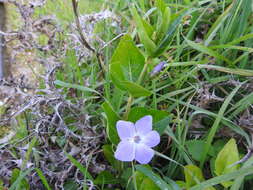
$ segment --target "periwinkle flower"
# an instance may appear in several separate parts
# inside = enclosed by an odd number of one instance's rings
[[[135,124],[131,122],[119,120],[116,125],[118,134],[121,140],[117,147],[117,149],[114,155],[116,159],[120,160],[121,161],[129,162],[135,160],[136,160],[141,164],[145,164],[149,163],[154,155],[154,151],[152,148],[159,144],[160,140],[160,136],[157,131],[152,130],[152,116],[148,115],[147,115],[138,120]]]
[[[161,71],[164,67],[166,63],[167,62],[163,61],[161,62],[154,67],[150,74],[151,78],[152,77]]]

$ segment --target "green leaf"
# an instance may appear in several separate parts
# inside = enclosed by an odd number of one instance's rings
[[[146,96],[150,96],[152,93],[138,84],[136,84],[143,70],[145,64],[145,60],[143,56],[139,50],[135,45],[132,39],[129,35],[125,35],[121,40],[112,57],[110,64],[110,75],[113,82],[119,89],[127,91],[135,97]]]
[[[119,179],[116,179],[110,172],[105,170],[105,171],[100,172],[94,181],[94,184],[98,185],[109,184],[115,184],[119,183]]]
[[[172,190],[182,190],[179,185],[178,185],[176,181],[174,181],[171,179],[165,176],[164,175],[164,179],[172,188]]]
[[[136,171],[135,174],[136,181],[137,185],[137,189],[140,190],[152,189],[153,190],[158,190],[160,189],[152,180],[147,177],[142,173],[138,171]]]
[[[151,92],[139,85],[135,83],[129,82],[124,81],[124,82],[121,83],[124,88],[134,97],[150,96],[153,93]]]
[[[145,177],[141,184],[139,188],[137,189],[141,190],[145,190],[150,189],[154,190],[158,190],[161,189],[157,187],[153,181],[146,177],[146,179]]]
[[[231,138],[229,141],[219,153],[215,161],[215,172],[217,176],[230,173],[237,170],[238,169],[238,165],[233,166],[231,167],[232,164],[240,160],[239,155],[235,139]],[[227,181],[222,183],[222,184],[226,189],[234,183],[230,181]]]
[[[115,159],[112,147],[112,145],[106,144],[108,145],[103,145],[102,147],[104,155],[106,159],[114,168],[119,170],[121,165],[121,162]]]
[[[171,18],[171,12],[170,8],[166,6],[165,2],[162,0],[157,0],[155,6],[157,7],[158,11],[158,25],[157,29],[156,42],[158,42],[163,38],[166,33],[167,29],[168,30]]]
[[[150,109],[143,107],[135,107],[133,108],[132,108],[130,112],[128,117],[129,121],[135,122],[141,118],[142,117],[147,115],[151,115],[153,118],[153,122],[154,124],[158,122],[159,121],[160,121],[170,115],[167,112],[154,109]]]
[[[161,179],[161,177],[156,174],[150,169],[147,168],[147,167],[140,165],[136,165],[135,167],[137,171],[140,171],[142,173],[146,176],[150,178],[161,190],[170,189],[171,189],[170,186],[171,185],[168,185],[165,181]]]
[[[143,20],[138,13],[134,5],[130,9],[132,16],[137,26],[137,30],[139,35],[140,40],[143,44],[146,50],[149,55],[152,55],[155,49],[156,49],[156,45],[155,44],[151,39],[148,34],[150,33],[150,29],[147,30],[147,24],[144,24]]]
[[[204,149],[204,147],[206,143],[204,140],[191,140],[186,142],[186,146],[189,152],[194,160],[199,161],[201,160],[201,156],[200,151],[201,153]],[[211,146],[209,151],[209,155],[212,155],[213,151],[213,147]]]
[[[167,8],[166,3],[162,0],[157,0],[155,1],[155,5],[159,10],[159,11],[163,12],[161,13],[165,12],[166,8]]]
[[[13,129],[14,128],[17,130],[14,139],[19,140],[17,139],[22,139],[28,136],[29,135],[28,133],[27,126],[24,119],[23,120],[22,116],[18,116],[17,118],[18,122],[18,126],[15,122],[13,125]]]
[[[3,180],[0,179],[0,190],[4,190],[4,188],[3,183],[4,185]]]
[[[169,125],[171,121],[171,117],[169,116],[167,117],[166,117],[155,123],[154,124],[154,130],[155,130],[161,135],[164,133],[167,128],[169,128]]]
[[[176,182],[179,187],[183,189],[186,189],[187,188],[186,184],[187,183],[181,180],[177,180]]]
[[[245,176],[253,174],[253,166],[249,166],[251,167],[244,168],[234,171],[230,173],[215,177],[208,180],[204,181],[197,185],[194,185],[196,186],[190,188],[189,190],[202,190],[209,187],[225,182],[231,180],[236,179],[240,177],[245,177]]]
[[[175,33],[181,22],[182,18],[194,10],[191,9],[187,10],[188,9],[183,9],[183,10],[179,12],[179,14],[169,26],[168,30],[165,36],[161,41],[155,51],[152,57],[156,57],[162,54],[168,47],[172,41],[173,38]]]
[[[132,185],[130,179],[132,178],[133,172],[132,168],[129,167],[127,168],[122,171],[121,178],[123,180],[122,182],[122,186],[127,187],[129,188],[126,188],[126,190],[130,189],[132,190],[131,186],[132,188],[133,186],[133,182]]]
[[[202,173],[201,169],[194,165],[187,165],[186,167],[185,165],[184,171],[186,183],[185,184],[186,188],[188,189],[193,186],[200,183],[200,182],[205,181],[205,180]],[[215,188],[213,187],[208,187],[206,188],[202,189],[204,190],[215,190]]]
[[[151,38],[154,32],[154,30],[153,26],[149,24],[146,20],[142,19],[143,25],[149,37],[150,38]]]
[[[26,168],[27,162],[29,161],[31,153],[32,153],[32,150],[35,145],[37,141],[37,137],[35,135],[29,144],[27,151],[25,155],[25,158],[23,159],[21,167],[22,169]]]
[[[72,163],[74,165],[80,170],[84,177],[86,180],[86,178],[90,180],[93,180],[93,178],[89,172],[88,172],[87,168],[86,168],[72,156],[70,154],[66,153],[65,154],[67,157]]]
[[[15,168],[13,171],[11,179],[11,184],[12,184],[10,188],[8,189],[11,190],[19,190],[23,188],[24,189],[29,190],[30,188],[29,184],[25,178],[32,170],[32,168],[28,169],[24,171],[20,171],[20,170]]]
[[[184,172],[186,184],[187,188],[189,188],[199,183],[200,182],[204,181],[204,179],[201,169],[194,165],[188,165],[184,167]]]
[[[121,119],[120,118],[109,103],[107,101],[102,104],[102,107],[106,115],[107,120],[107,124],[106,131],[109,139],[113,144],[117,144],[119,141],[119,139],[116,128],[116,122]]]
[[[43,174],[43,173],[39,168],[35,168],[36,171],[42,182],[44,186],[47,190],[51,190],[51,189],[48,182],[46,178]]]
[[[64,184],[63,186],[64,190],[77,190],[78,188],[78,184],[73,180],[67,180]]]
[[[145,62],[145,58],[136,46],[132,39],[129,35],[125,35],[121,40],[119,44],[114,53],[110,62],[110,75],[112,80],[114,84],[115,85],[122,90],[128,90],[125,88],[129,85],[123,85],[122,82],[131,82],[136,83],[143,70]]]

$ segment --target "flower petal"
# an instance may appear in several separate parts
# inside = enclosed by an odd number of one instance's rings
[[[146,134],[145,135],[152,130],[152,116],[150,115],[146,115],[148,116],[145,116],[138,120],[135,124],[136,130],[138,134],[144,134],[142,135]]]
[[[158,132],[156,131],[152,131],[150,132],[146,135],[145,136],[143,139],[143,143],[148,146],[150,147],[154,147],[160,143],[160,136]]]
[[[119,120],[116,125],[118,134],[121,140],[128,138],[133,137],[135,133],[135,128],[133,123],[131,122]]]
[[[122,141],[118,144],[117,149],[114,155],[116,159],[120,160],[121,161],[133,161],[135,156],[135,148],[134,143],[130,142],[125,140],[126,141]]]
[[[153,150],[149,147],[144,144],[141,143],[136,146],[135,155],[135,159],[141,164],[145,164],[149,163],[154,155],[154,150]]]

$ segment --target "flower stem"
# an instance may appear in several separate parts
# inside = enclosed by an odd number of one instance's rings
[[[141,84],[142,81],[143,83],[144,76],[147,70],[148,64],[149,64],[151,59],[149,58],[147,58],[146,63],[145,63],[141,73],[138,79],[137,83],[140,84]]]
[[[133,175],[132,173],[133,179],[134,189],[137,190],[138,190],[136,181],[136,177],[135,172],[134,163],[132,162],[131,161],[132,165],[132,171]]]
[[[127,102],[126,110],[124,115],[124,119],[127,120],[128,119],[129,111],[130,113],[132,103],[134,99],[132,95],[130,95]]]
[[[132,103],[134,99],[132,95],[130,95],[128,99],[125,113],[123,118],[126,120],[128,119],[129,111],[130,113]],[[146,62],[147,63],[145,63],[141,73],[137,81],[138,84],[141,84],[142,80],[143,81],[145,74],[147,70],[148,65],[151,59],[149,58],[148,57]]]

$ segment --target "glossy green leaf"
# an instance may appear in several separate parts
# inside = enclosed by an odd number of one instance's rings
[[[137,84],[132,82],[125,81],[121,83],[124,88],[134,97],[150,96],[153,93],[148,90]]]
[[[184,171],[186,183],[185,184],[186,188],[188,189],[197,184],[203,181],[205,181],[204,177],[202,173],[201,169],[194,165],[187,165],[186,167],[185,165]],[[202,189],[204,190],[215,190],[215,188],[213,187],[208,187],[206,188]]]
[[[179,187],[183,189],[186,189],[187,188],[186,183],[186,182],[181,180],[177,180],[176,182]]]
[[[154,2],[156,3],[155,6],[157,7],[158,13],[158,24],[157,30],[156,41],[159,42],[165,35],[167,30],[168,30],[170,22],[171,17],[171,13],[170,8],[166,6],[165,2],[162,0],[158,0]]]
[[[100,172],[97,177],[94,181],[94,184],[98,185],[109,184],[115,184],[119,183],[119,179],[116,179],[110,172],[105,170],[105,171]]]
[[[231,167],[232,164],[240,160],[236,142],[233,138],[229,140],[229,141],[219,153],[215,161],[215,172],[217,176],[230,173],[237,170],[238,169],[238,165],[233,166]],[[222,182],[222,185],[227,188],[232,185],[233,182],[229,181],[225,181],[227,182]]]
[[[178,185],[176,181],[174,181],[168,177],[165,176],[163,177],[166,182],[170,185],[172,190],[182,190],[179,185]]]
[[[201,160],[201,156],[200,151],[201,153],[204,149],[204,147],[206,143],[204,140],[191,140],[186,142],[186,146],[190,154],[194,160],[199,161]],[[209,151],[209,155],[212,155],[213,149],[213,147],[211,146]]]
[[[156,174],[150,169],[144,166],[140,165],[136,165],[135,167],[137,171],[141,172],[142,173],[146,176],[150,178],[161,190],[171,189],[169,185],[163,180],[162,181],[161,177]]]
[[[126,36],[123,36],[114,53],[110,62],[110,72],[111,76],[116,78],[119,81],[130,81],[135,82],[138,80],[139,76],[141,73],[145,63],[145,58],[137,47],[132,39],[129,35],[124,35]],[[120,86],[119,87],[123,89],[125,89]]]
[[[187,188],[189,188],[197,184],[202,181],[204,181],[204,179],[201,169],[194,165],[187,165],[186,167],[185,165],[184,171],[185,179]]]
[[[112,143],[117,144],[119,141],[119,139],[116,128],[116,122],[121,119],[120,118],[109,103],[107,101],[102,104],[102,107],[106,115],[107,122],[107,126],[106,129],[107,135],[109,139]]]
[[[155,49],[156,49],[156,45],[155,44],[149,36],[150,30],[150,26],[148,29],[147,27],[147,23],[144,24],[144,23],[141,17],[138,13],[135,7],[133,5],[130,9],[133,19],[135,22],[137,26],[137,30],[139,35],[139,37],[144,46],[146,50],[149,55],[152,55]]]
[[[150,109],[143,107],[135,107],[133,108],[132,108],[129,114],[128,118],[130,121],[135,122],[141,118],[142,117],[147,115],[151,115],[153,118],[153,124],[154,124],[169,116],[169,114],[167,112],[154,109]]]
[[[147,177],[142,173],[138,171],[136,171],[135,174],[136,181],[137,187],[138,190],[145,190],[147,189],[158,190],[160,189],[152,180]]]
[[[131,82],[135,83],[139,80],[138,79],[142,72],[145,62],[145,58],[136,46],[132,39],[129,35],[125,35],[121,40],[114,53],[110,62],[110,75],[112,80],[114,84],[115,85],[122,90],[127,90],[125,86],[121,83],[124,82]]]
[[[121,162],[115,159],[114,154],[112,147],[112,145],[106,144],[108,145],[103,145],[102,150],[103,148],[103,152],[106,159],[114,168],[119,170],[120,168]]]
[[[142,19],[143,26],[145,29],[150,39],[151,39],[154,32],[154,30],[153,26],[149,24],[146,20]]]
[[[155,123],[154,124],[153,126],[154,130],[155,130],[161,135],[164,133],[167,128],[169,128],[169,125],[171,121],[171,117],[169,116],[166,117]]]

